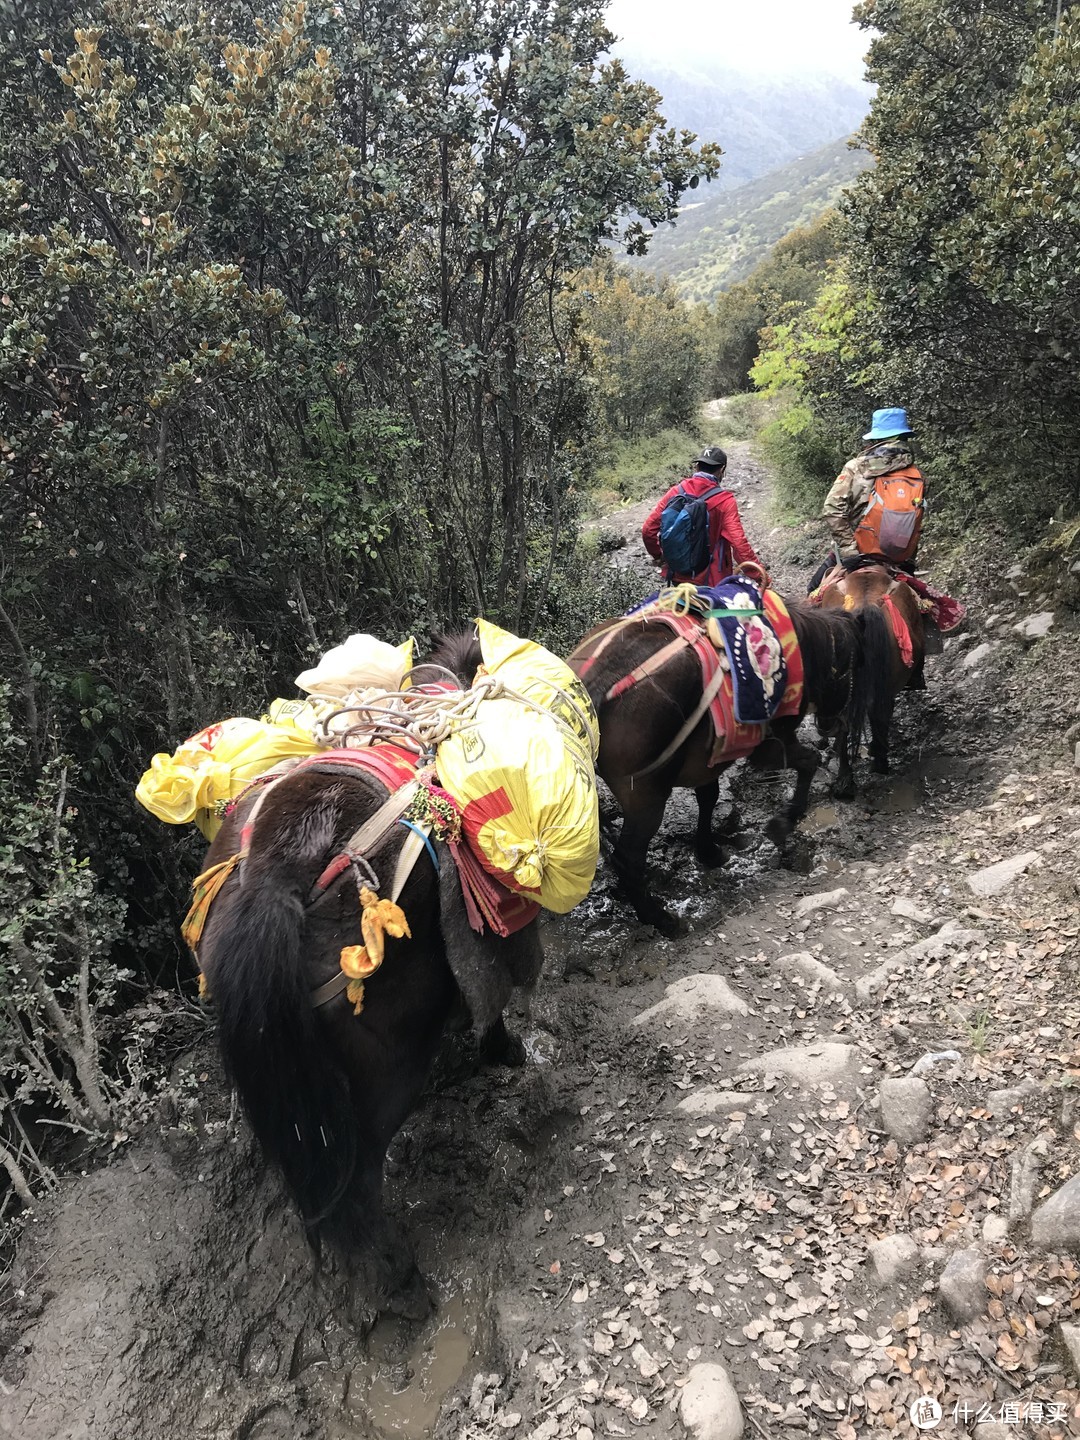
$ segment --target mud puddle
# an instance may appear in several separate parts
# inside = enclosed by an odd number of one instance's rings
[[[410,1344],[403,1339],[403,1327],[390,1317],[379,1320],[369,1337],[366,1360],[347,1372],[330,1373],[321,1378],[314,1392],[335,1416],[327,1431],[329,1440],[371,1440],[371,1436],[424,1440],[433,1433],[441,1407],[476,1356],[481,1341],[487,1302],[476,1283],[458,1276],[455,1289],[447,1287],[438,1297],[436,1313]]]

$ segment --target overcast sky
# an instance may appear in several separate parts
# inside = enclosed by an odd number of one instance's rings
[[[861,60],[871,35],[851,23],[853,0],[611,0],[607,14],[609,26],[621,39],[619,52],[706,75],[710,65],[747,72],[784,75],[806,69],[851,80],[862,78]]]

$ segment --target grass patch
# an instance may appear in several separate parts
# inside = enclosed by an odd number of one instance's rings
[[[658,494],[691,472],[693,459],[707,441],[702,430],[690,427],[666,429],[653,435],[629,441],[614,441],[609,446],[607,463],[597,467],[594,475],[593,504],[601,512],[613,503],[634,501]]]

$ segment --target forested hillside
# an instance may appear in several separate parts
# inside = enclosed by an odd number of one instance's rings
[[[765,257],[772,246],[793,229],[811,223],[838,201],[844,189],[873,162],[865,150],[851,148],[846,139],[839,139],[731,191],[719,191],[715,185],[704,192],[697,191],[680,209],[676,225],[663,225],[655,235],[647,255],[635,262],[650,273],[669,277],[688,301],[710,301],[731,285],[746,278]]]
[[[702,139],[721,143],[725,152],[721,171],[709,190],[730,190],[757,179],[852,133],[861,123],[869,107],[871,91],[867,85],[810,73],[788,76],[739,74],[720,65],[704,74],[658,67],[646,56],[627,51],[627,67],[662,93],[664,113],[671,124],[690,129]]]

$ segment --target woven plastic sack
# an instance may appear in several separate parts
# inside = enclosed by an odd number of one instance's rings
[[[478,622],[485,669],[530,703],[506,696],[484,700],[474,722],[439,745],[436,764],[441,783],[462,806],[465,837],[485,868],[502,883],[557,913],[569,911],[588,894],[599,858],[599,814],[593,762],[598,744],[596,721],[586,692],[563,662],[541,647],[482,621]]]
[[[372,688],[394,691],[401,689],[405,676],[412,667],[413,638],[398,646],[390,645],[369,634],[353,634],[342,643],[326,652],[315,667],[305,671],[295,678],[297,687],[319,697],[343,700],[355,691]]]
[[[292,723],[280,725],[244,717],[233,717],[206,728],[182,743],[172,755],[161,753],[154,755],[136,790],[136,799],[156,817],[172,825],[194,821],[209,841],[218,832],[226,805],[249,784],[283,759],[311,754],[322,748],[308,731]]]

